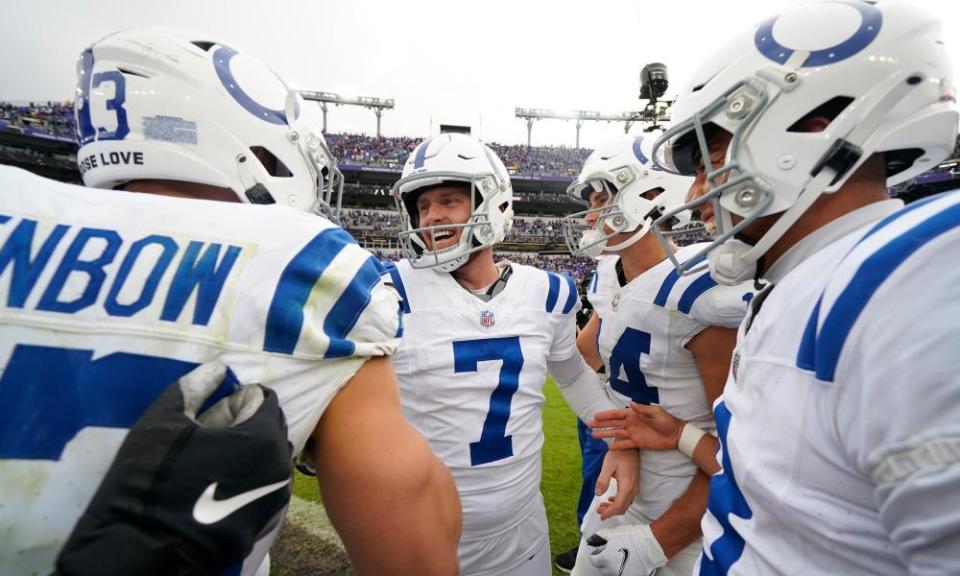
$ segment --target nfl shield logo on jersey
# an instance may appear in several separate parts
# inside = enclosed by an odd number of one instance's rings
[[[495,320],[493,312],[489,311],[481,311],[481,325],[486,328],[490,328],[495,324]]]

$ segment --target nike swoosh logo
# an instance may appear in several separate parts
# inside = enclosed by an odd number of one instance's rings
[[[629,554],[629,550],[625,548],[620,548],[618,552],[621,552],[623,556],[620,567],[618,572],[618,576],[622,576],[628,560]]]
[[[282,481],[257,488],[226,499],[220,500],[215,499],[214,495],[218,484],[216,482],[209,485],[197,500],[193,509],[193,517],[198,523],[206,525],[216,523],[245,506],[260,498],[286,486],[290,482],[289,478]]]

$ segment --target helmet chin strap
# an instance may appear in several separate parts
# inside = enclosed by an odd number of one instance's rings
[[[438,273],[451,273],[462,267],[463,265],[467,263],[471,254],[467,254],[436,266],[431,269]]]
[[[794,204],[788,210],[784,211],[771,228],[752,246],[741,240],[731,238],[711,251],[708,256],[708,263],[711,275],[718,283],[726,285],[737,285],[755,277],[759,260],[808,209],[831,183],[835,176],[834,170],[822,170],[819,174],[810,180]]]
[[[606,251],[617,252],[621,251],[631,246],[641,239],[649,230],[649,225],[641,225],[633,234],[630,238],[616,245],[610,245],[608,242],[605,248]]]
[[[602,232],[594,228],[583,232],[579,244],[579,254],[586,257],[594,258],[600,256],[605,249],[606,239]]]
[[[757,268],[757,260],[751,261],[746,260],[746,255],[752,247],[741,240],[732,238],[710,251],[707,258],[710,276],[720,284],[730,286],[739,284],[746,281],[755,275]]]

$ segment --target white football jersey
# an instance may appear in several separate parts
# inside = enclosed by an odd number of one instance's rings
[[[596,268],[587,288],[587,298],[597,315],[601,316],[608,314],[613,293],[619,289],[615,265],[620,260],[618,256],[602,255],[597,258]]]
[[[658,404],[675,417],[694,423],[708,432],[714,429],[713,419],[694,357],[684,346],[708,326],[736,327],[742,320],[753,292],[750,283],[732,287],[718,286],[706,272],[681,278],[668,258],[621,287],[617,278],[616,261],[605,260],[599,270],[598,286],[611,286],[607,312],[601,312],[598,336],[598,348],[609,378],[608,384],[617,403],[624,406],[631,400],[644,404]],[[689,458],[678,451],[644,451],[641,457],[641,479],[636,501],[650,521],[660,516],[687,487],[697,468]],[[703,245],[694,245],[678,249],[678,257],[682,260],[697,252]]]
[[[722,472],[712,477],[708,513],[705,517],[701,574],[960,574],[960,265],[960,192],[900,207],[898,200],[875,203],[850,213],[811,234],[786,253],[769,272],[775,287],[758,295],[743,325],[723,398],[715,407],[721,446]]]
[[[543,508],[540,499],[543,389],[549,360],[565,360],[576,354],[575,318],[580,302],[573,279],[512,263],[513,273],[503,290],[486,303],[460,286],[451,274],[427,269],[413,269],[405,259],[390,270],[404,303],[404,335],[394,359],[406,416],[424,436],[453,473],[461,499],[464,523],[460,551],[462,573],[477,574],[490,570],[509,571],[511,562],[525,561],[531,551],[546,538],[546,528],[521,534],[508,550],[491,550],[486,556],[470,563],[472,542],[484,542],[504,534]]]
[[[189,200],[77,187],[43,179],[17,169],[0,167],[0,528],[0,573],[11,575],[51,573],[57,553],[101,481],[129,427],[162,389],[197,365],[218,358],[230,369],[220,393],[226,394],[239,382],[264,384],[275,391],[287,419],[290,442],[301,450],[331,399],[369,357],[390,354],[397,346],[399,298],[383,279],[384,268],[344,231],[319,217],[285,208]],[[243,574],[253,574],[270,544],[261,542],[244,564]]]

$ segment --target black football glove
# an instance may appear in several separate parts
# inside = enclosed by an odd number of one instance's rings
[[[257,384],[244,386],[197,417],[198,410],[223,381],[226,369],[220,361],[202,365],[167,388],[131,428],[94,497],[57,558],[58,576],[181,575],[219,574],[242,561],[258,538],[279,523],[290,496],[292,446],[288,443],[286,423],[274,392]]]

